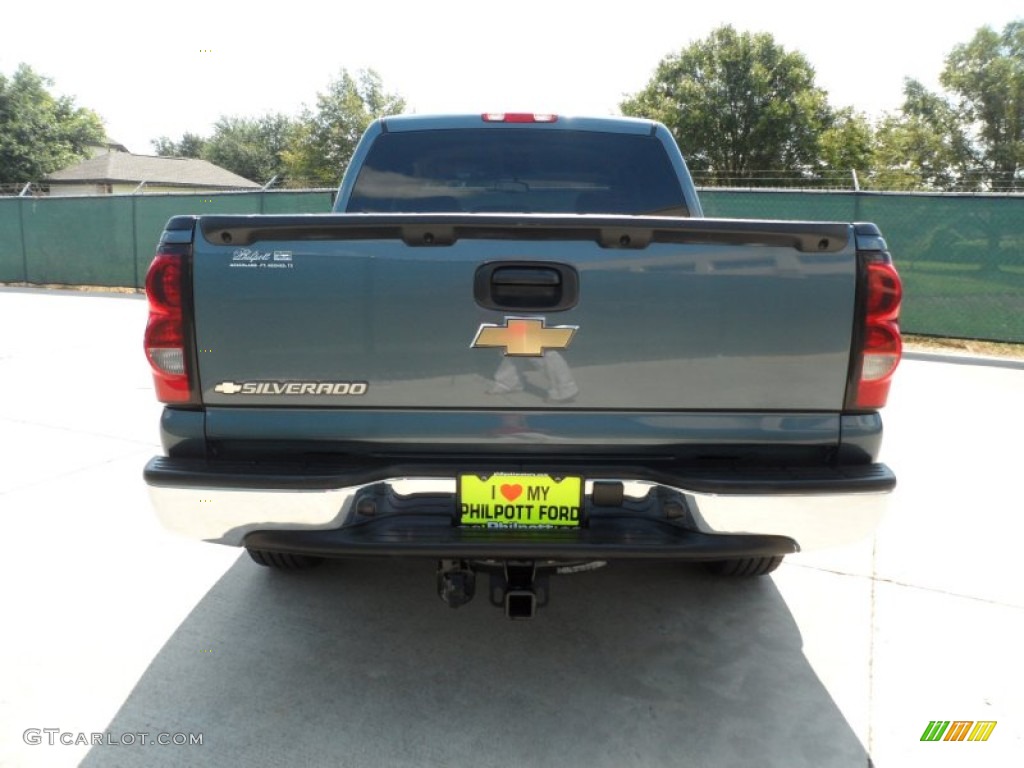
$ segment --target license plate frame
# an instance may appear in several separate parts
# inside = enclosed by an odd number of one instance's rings
[[[585,484],[583,477],[537,473],[513,473],[499,472],[490,474],[463,473],[457,476],[456,519],[458,525],[476,528],[503,529],[578,529],[582,524],[584,512],[583,504]]]

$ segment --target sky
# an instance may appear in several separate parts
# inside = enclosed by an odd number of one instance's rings
[[[975,0],[942,9],[937,5],[906,0],[863,0],[845,4],[795,0],[717,0],[698,2],[603,3],[599,0],[432,1],[320,2],[255,3],[250,0],[176,0],[171,3],[40,0],[8,4],[0,16],[0,72],[9,77],[22,61],[55,81],[51,90],[101,114],[109,136],[138,154],[153,154],[150,140],[164,135],[176,140],[186,131],[208,136],[220,115],[254,117],[272,111],[296,116],[342,70],[376,69],[386,89],[405,97],[409,111],[424,113],[530,111],[574,115],[616,115],[622,98],[645,87],[660,60],[727,23],[742,31],[771,33],[779,45],[805,54],[834,107],[850,106],[873,117],[899,107],[904,77],[915,77],[936,90],[944,58],[956,44],[966,42],[985,24],[1000,31],[1007,22],[1024,16],[1019,0]]]

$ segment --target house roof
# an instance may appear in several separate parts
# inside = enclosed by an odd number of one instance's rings
[[[258,184],[213,164],[200,159],[136,155],[124,152],[111,152],[90,159],[48,175],[45,180],[51,183],[145,183],[154,185],[234,189],[243,188],[260,188]]]
[[[105,136],[102,140],[91,145],[97,147],[113,151],[124,152],[129,152],[128,148],[124,145],[108,136]]]

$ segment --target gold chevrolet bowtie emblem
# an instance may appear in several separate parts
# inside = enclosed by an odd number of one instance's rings
[[[504,354],[508,356],[526,356],[541,357],[547,349],[566,349],[578,328],[578,326],[563,326],[545,327],[544,319],[526,318],[506,318],[506,325],[482,324],[471,346],[475,348],[504,348]]]

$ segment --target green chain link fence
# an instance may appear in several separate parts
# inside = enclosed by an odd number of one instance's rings
[[[333,191],[318,190],[190,195],[118,195],[103,197],[0,198],[0,282],[26,282],[36,284],[54,284],[142,287],[146,270],[153,257],[158,239],[168,219],[174,215],[220,213],[245,214],[276,214],[326,212],[332,207]]]
[[[901,326],[908,333],[1024,343],[1024,196],[715,189],[701,190],[706,215],[715,217],[875,222],[883,231],[904,281],[905,295]],[[331,191],[270,191],[208,195],[153,195],[68,198],[0,198],[0,282],[50,283],[140,287],[162,228],[170,216],[178,214],[227,213],[313,213],[331,209]]]

